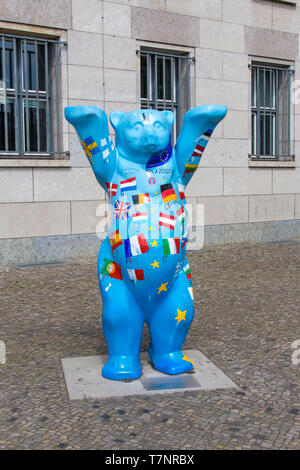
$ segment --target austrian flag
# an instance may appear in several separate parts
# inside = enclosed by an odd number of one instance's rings
[[[175,216],[163,213],[160,212],[159,221],[159,226],[162,226],[170,229],[173,230],[175,229],[176,220]]]
[[[148,220],[148,213],[146,212],[135,212],[137,213],[133,213],[132,216],[133,221],[138,222]]]

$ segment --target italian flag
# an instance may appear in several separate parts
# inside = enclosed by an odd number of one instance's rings
[[[178,237],[175,238],[170,238],[164,239],[162,240],[163,244],[163,254],[164,256],[169,255],[178,254],[180,249],[180,238]]]

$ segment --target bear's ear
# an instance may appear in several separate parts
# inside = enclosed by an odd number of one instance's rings
[[[112,111],[109,118],[110,120],[110,122],[114,129],[116,130],[117,127],[120,120],[125,113],[120,111]]]
[[[162,111],[163,114],[167,120],[170,126],[170,128],[171,128],[174,122],[175,117],[173,112],[171,111]]]

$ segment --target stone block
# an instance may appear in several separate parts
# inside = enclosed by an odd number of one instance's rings
[[[0,239],[0,265],[7,265],[28,264],[36,262],[35,242],[35,238],[11,238],[7,239]]]
[[[204,19],[200,19],[200,47],[205,48],[218,50],[222,51],[226,51],[242,53],[244,52],[244,29],[242,25],[228,23],[224,23],[220,21],[216,21]]]
[[[199,25],[198,18],[170,13],[141,8],[132,7],[131,26],[132,24],[132,38],[158,42],[169,44],[177,44],[183,46],[185,45],[189,47],[199,46]]]
[[[94,33],[68,30],[68,63],[72,65],[88,66],[95,67],[102,67],[103,65],[102,39],[101,35]]]
[[[22,203],[0,204],[0,218],[3,222],[0,226],[0,238],[18,238],[40,236],[59,234],[69,234],[71,229],[70,222],[70,202],[57,202],[53,203],[47,202],[42,203]],[[52,171],[47,169],[45,171]]]
[[[195,71],[196,77],[203,78],[213,79],[217,79],[222,80],[222,52],[217,50],[200,48],[196,48],[196,58]]]
[[[48,237],[36,237],[36,256],[37,262],[42,262],[68,260],[97,256],[101,245],[102,241],[97,238],[96,234],[81,234],[77,235],[58,236]]]
[[[131,70],[136,71],[136,62],[137,58],[136,51],[136,41],[132,39],[122,37],[104,36],[104,64],[107,69],[116,69]]]
[[[248,168],[248,161],[249,141],[244,139],[245,140],[237,139],[210,139],[210,141],[206,148],[200,163],[199,167],[201,172],[201,168],[210,167],[243,167]]]
[[[248,55],[229,52],[223,52],[223,78],[224,80],[245,82],[248,83],[250,82],[250,74],[248,66]]]
[[[272,221],[281,220],[290,220],[294,218],[294,195],[290,194],[284,194],[282,195],[265,195],[249,196],[249,221],[252,222]]]
[[[267,1],[263,0],[243,0],[237,3],[236,0],[225,0],[223,3],[223,21],[233,23],[244,25],[252,25],[257,27],[268,28],[272,28],[272,2]]]
[[[196,105],[209,104],[213,104],[215,103],[228,106],[228,109],[249,111],[249,88],[247,83],[219,80],[213,80],[198,78],[196,78]]]
[[[107,208],[104,200],[99,201],[71,201],[71,220],[72,234],[89,233],[96,233],[96,231],[101,233],[101,239],[103,238],[105,231],[105,224]]]
[[[251,169],[243,168],[224,168],[224,195],[237,195],[260,194],[268,194],[272,193],[272,169],[261,169],[255,168]]]
[[[300,183],[300,167],[292,169],[273,169],[273,194],[284,193],[299,193]]]
[[[248,196],[222,196],[220,197],[198,197],[196,202],[204,205],[204,217],[205,225],[212,226],[223,224],[243,223],[248,222]]]
[[[72,24],[73,30],[76,30],[90,32],[102,33],[102,2],[98,0],[72,0]]]
[[[104,191],[100,186],[95,177],[91,168],[82,168],[60,169],[58,170],[46,168],[47,169],[35,169],[34,172],[35,183],[34,192],[34,201],[61,201],[84,200],[100,200],[104,198]]]
[[[186,197],[208,196],[223,195],[223,172],[222,168],[198,168],[198,169],[187,187],[186,192]]]
[[[71,99],[75,99],[87,101],[87,100],[98,101],[103,101],[103,69],[96,67],[87,67],[75,65],[68,65],[68,75],[69,97]]]
[[[260,28],[245,26],[245,52],[250,55],[254,55],[264,57],[268,57],[277,59],[294,60],[298,59],[298,35],[293,33],[277,31],[270,29]]]
[[[223,134],[224,138],[233,139],[249,139],[250,131],[250,125],[249,112],[245,111],[239,111],[229,110],[223,123]]]
[[[166,0],[166,8],[168,12],[176,13],[182,15],[189,15],[195,17],[208,18],[217,20],[222,18],[222,0],[190,0],[186,1],[170,0]]]
[[[104,69],[105,89],[105,97],[107,101],[114,102],[127,102],[131,103],[136,102],[137,98],[137,92],[136,81],[137,79],[135,71],[120,70],[114,69]],[[119,109],[118,105],[116,109]]]
[[[103,2],[103,15],[104,19],[103,24],[103,30],[104,34],[108,35],[112,35],[124,37],[131,37],[131,10],[129,4],[123,5],[113,3]]]
[[[0,203],[11,202],[29,202],[33,201],[33,183],[32,168],[1,168],[0,175]]]

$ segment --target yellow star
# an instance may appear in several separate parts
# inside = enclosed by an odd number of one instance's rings
[[[156,246],[157,248],[158,244],[156,240],[152,241],[154,242],[150,242],[150,243],[152,247]]]
[[[159,264],[155,259],[154,262],[149,264],[154,267],[153,268],[153,269],[157,267],[158,268],[159,268]]]
[[[158,294],[162,292],[163,291],[167,291],[167,287],[166,287],[168,283],[167,281],[165,284],[163,282],[161,285],[158,289]]]
[[[177,320],[177,325],[180,321],[185,320],[185,317],[187,310],[183,311],[181,311],[178,309],[177,308],[177,313],[178,313],[177,317],[174,318]]]
[[[152,227],[149,227],[149,231],[152,231]]]
[[[183,353],[183,358],[182,359],[186,361],[191,362],[193,366],[194,369],[195,367],[195,365],[193,361],[191,360]]]

